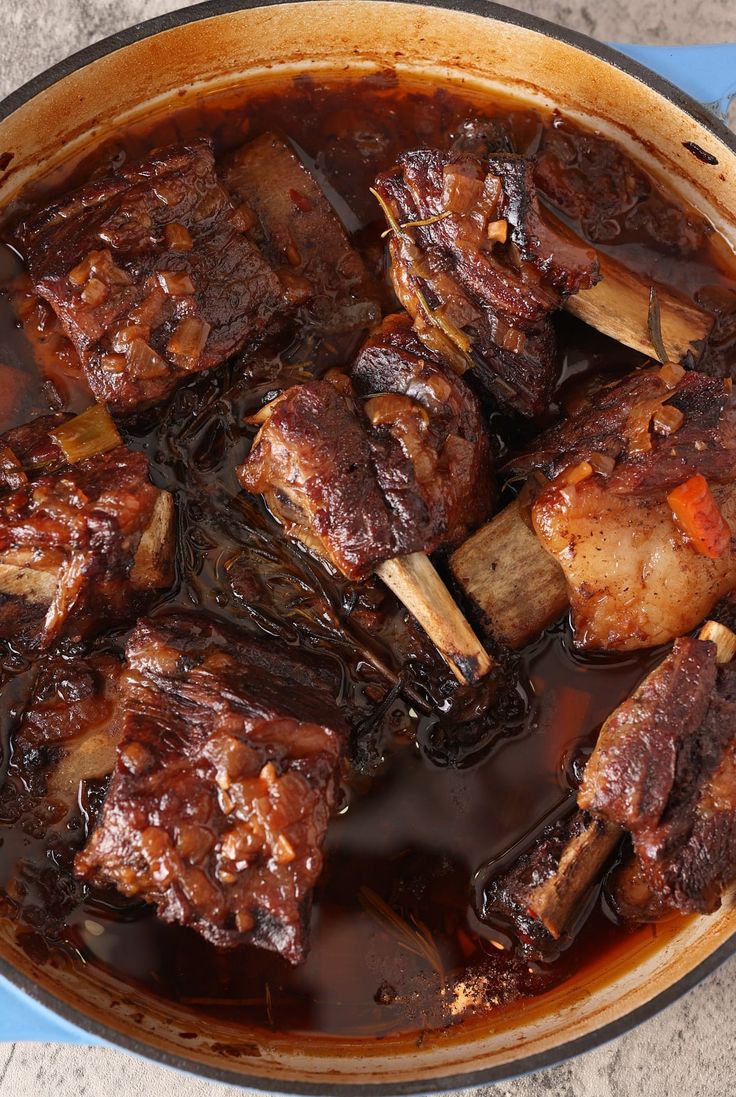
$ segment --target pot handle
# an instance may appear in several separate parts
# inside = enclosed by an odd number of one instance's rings
[[[65,1021],[40,1004],[23,994],[10,983],[0,976],[0,1043],[6,1042],[27,1041],[87,1044],[95,1044],[100,1043],[96,1038]]]
[[[652,46],[611,43],[619,51],[662,76],[713,111],[719,118],[735,127],[734,108],[736,104],[736,43],[687,46]]]

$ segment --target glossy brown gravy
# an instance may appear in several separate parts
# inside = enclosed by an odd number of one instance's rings
[[[316,894],[310,957],[299,969],[256,949],[217,951],[189,930],[164,925],[146,908],[111,892],[83,891],[70,874],[71,859],[92,823],[104,789],[91,783],[81,793],[79,811],[59,823],[44,818],[43,780],[50,759],[38,757],[38,782],[23,780],[12,752],[12,726],[30,683],[29,663],[11,650],[3,652],[0,788],[0,917],[12,919],[27,951],[40,964],[59,951],[76,963],[102,966],[117,978],[203,1012],[252,1027],[368,1036],[440,1027],[455,1021],[453,987],[466,979],[478,1008],[493,1009],[547,990],[609,949],[620,949],[626,934],[596,894],[579,935],[540,963],[523,959],[503,926],[482,925],[473,910],[484,881],[528,847],[545,824],[570,807],[577,769],[603,720],[660,657],[657,651],[618,658],[575,654],[566,623],[560,623],[508,664],[500,690],[460,691],[421,635],[379,583],[349,584],[282,537],[261,506],[240,492],[233,474],[253,436],[243,420],[281,387],[348,360],[362,333],[331,342],[296,323],[290,338],[196,380],[178,392],[168,404],[123,429],[126,443],[149,454],[154,482],[174,493],[179,515],[178,582],[153,612],[176,607],[216,613],[236,626],[320,653],[339,669],[342,702],[350,725],[353,771],[328,834],[326,868]],[[29,202],[166,142],[211,135],[220,154],[269,129],[287,133],[326,182],[355,243],[374,267],[381,263],[379,211],[367,188],[400,151],[423,144],[445,146],[469,116],[497,117],[521,152],[535,150],[543,122],[530,111],[444,88],[404,85],[388,72],[349,83],[297,80],[290,84],[221,94],[114,136],[85,159],[37,186]],[[17,310],[25,303],[21,261],[5,246],[0,251],[0,379],[4,387],[0,427],[3,431],[51,408],[82,409],[91,399],[50,317],[41,310],[35,351],[18,325]],[[564,316],[559,321],[562,381],[595,370],[632,368],[643,359]],[[688,292],[726,281],[708,250],[685,263],[630,238],[617,253]],[[513,444],[518,426],[494,412],[491,418],[499,452]],[[121,650],[126,633],[101,636],[94,650]]]

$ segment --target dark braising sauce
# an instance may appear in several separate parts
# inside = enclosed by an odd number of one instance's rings
[[[461,1015],[456,982],[464,978],[472,1004],[489,1009],[551,988],[624,936],[596,895],[578,938],[537,964],[521,958],[503,928],[481,924],[474,912],[474,890],[527,847],[544,825],[571,807],[576,772],[603,721],[660,656],[656,651],[635,656],[583,658],[572,650],[569,629],[561,622],[507,665],[508,681],[495,698],[492,689],[460,690],[419,632],[380,583],[350,584],[283,537],[262,506],[239,490],[233,471],[246,453],[254,432],[243,420],[283,387],[349,360],[363,333],[329,342],[295,322],[290,337],[191,382],[162,407],[122,430],[126,443],[149,454],[153,481],[174,493],[178,512],[178,582],[152,612],[181,608],[211,612],[246,630],[318,652],[341,669],[343,706],[352,731],[351,774],[327,836],[326,869],[316,891],[310,957],[301,968],[253,948],[219,952],[190,930],[163,925],[146,906],[127,902],[114,892],[85,891],[72,879],[71,860],[97,816],[105,786],[89,781],[72,816],[58,820],[44,797],[49,758],[39,753],[37,779],[21,778],[12,747],[12,727],[33,680],[30,662],[7,648],[2,654],[0,786],[0,918],[12,919],[28,953],[40,964],[53,955],[105,968],[116,977],[213,1016],[271,1029],[371,1036],[447,1025]],[[462,91],[400,85],[390,72],[347,83],[297,81],[218,95],[115,135],[86,159],[36,186],[29,203],[161,144],[209,134],[220,154],[269,129],[287,134],[298,146],[335,203],[354,241],[374,271],[380,266],[382,217],[368,187],[402,150],[425,144],[445,146],[468,117],[495,117],[522,153],[536,149],[543,122],[532,112],[471,97]],[[4,244],[0,250],[0,429],[5,430],[51,409],[81,410],[91,398],[51,314],[29,297],[21,260]],[[641,358],[564,316],[559,323],[563,379],[602,368],[621,370],[641,363]],[[627,237],[618,253],[693,294],[705,284],[723,285],[724,279],[706,249],[686,263]],[[511,443],[512,425],[493,412],[492,425],[500,452]],[[91,648],[120,652],[126,632],[104,634]],[[19,311],[33,339],[18,326]]]

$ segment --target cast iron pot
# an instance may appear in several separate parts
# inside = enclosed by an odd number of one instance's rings
[[[508,93],[544,108],[554,106],[618,140],[643,164],[707,215],[730,246],[736,245],[736,139],[709,112],[637,64],[590,39],[505,8],[475,0],[443,3],[389,3],[378,0],[323,0],[255,5],[216,0],[139,26],[76,55],[28,84],[0,106],[0,210],[29,183],[114,128],[164,104],[181,90],[188,95],[279,72],[367,71],[387,68],[465,82],[472,87]],[[606,953],[597,965],[526,1007],[471,1020],[444,1033],[427,1034],[420,1047],[413,1036],[378,1039],[284,1036],[268,1031],[248,1031],[192,1014],[191,1010],[120,984],[96,970],[32,962],[15,941],[12,926],[0,924],[0,972],[20,994],[0,988],[0,1009],[6,1014],[29,997],[62,1020],[96,1038],[191,1072],[255,1088],[293,1093],[335,1094],[428,1092],[490,1082],[551,1064],[622,1032],[690,988],[736,949],[736,904],[731,896],[715,916],[685,920],[675,929],[637,940],[636,949]]]

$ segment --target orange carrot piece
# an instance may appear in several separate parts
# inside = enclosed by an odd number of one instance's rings
[[[680,528],[687,536],[697,551],[713,560],[722,556],[731,543],[731,529],[721,513],[705,478],[700,474],[696,474],[670,492],[667,498],[675,519]]]

